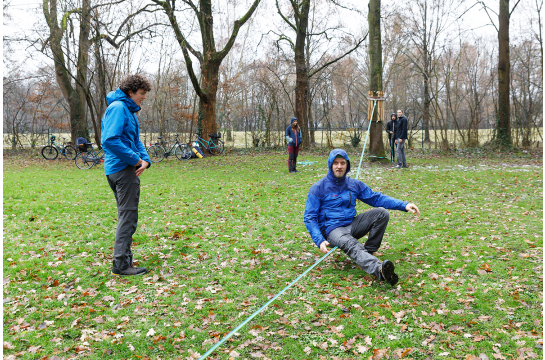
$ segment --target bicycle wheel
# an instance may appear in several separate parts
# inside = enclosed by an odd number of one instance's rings
[[[68,145],[64,148],[63,153],[64,157],[68,160],[75,160],[75,158],[77,154],[76,148],[75,147],[71,145]]]
[[[219,150],[219,154],[222,154],[224,150],[224,145],[223,141],[218,139],[217,142],[217,147]]]
[[[175,156],[180,160],[185,160],[189,159],[191,155],[187,146],[183,145],[180,145],[176,147],[174,151]]]
[[[98,152],[96,157],[100,160],[102,160],[103,161],[105,157],[105,154],[103,149],[100,149]]]
[[[151,145],[147,150],[148,154],[150,158],[153,163],[157,163],[163,160],[165,152],[165,150],[159,145]]]
[[[56,147],[50,145],[46,145],[42,150],[42,156],[47,160],[55,160],[58,156],[59,151],[58,150]]]
[[[75,157],[75,162],[76,166],[80,169],[89,169],[94,166],[95,162],[94,159],[96,159],[91,157],[86,153],[80,153]]]
[[[222,153],[224,148],[224,145],[222,141],[218,139],[214,140],[210,140],[210,144],[209,151],[214,155],[218,155]]]

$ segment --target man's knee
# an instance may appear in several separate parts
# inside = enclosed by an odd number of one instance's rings
[[[372,210],[373,211],[375,212],[375,215],[377,219],[377,221],[388,222],[389,220],[389,211],[382,207],[379,207]]]

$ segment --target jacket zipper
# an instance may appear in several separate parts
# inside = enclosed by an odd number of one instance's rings
[[[348,205],[347,208],[350,208],[351,202],[351,191],[349,191],[350,196],[350,200]]]
[[[327,214],[328,213],[324,212],[325,219],[327,222]]]

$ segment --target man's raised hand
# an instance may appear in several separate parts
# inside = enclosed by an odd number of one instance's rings
[[[320,245],[319,251],[320,250],[322,253],[326,254],[328,251],[327,247],[329,244],[329,242],[327,241],[323,241]]]
[[[416,214],[420,216],[420,212],[418,208],[415,204],[411,203],[409,203],[408,205],[407,203],[405,210],[406,210],[414,214]]]

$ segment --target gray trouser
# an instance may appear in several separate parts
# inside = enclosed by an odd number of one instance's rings
[[[342,250],[359,266],[367,273],[376,276],[379,280],[383,280],[380,271],[382,262],[372,255],[372,254],[378,250],[381,244],[383,236],[389,220],[389,215],[388,211],[381,207],[367,211],[356,216],[350,225],[337,228],[331,231],[327,239],[331,246],[337,246]],[[357,240],[368,234],[368,239],[363,245]]]
[[[397,149],[398,165],[406,167],[407,166],[405,154],[405,145],[406,139],[403,139],[401,143],[397,143]]]
[[[128,167],[116,173],[107,176],[108,182],[115,196],[118,210],[118,223],[116,233],[114,248],[113,269],[124,270],[132,265],[132,260],[133,256],[131,251],[132,237],[136,230],[138,219],[138,207],[140,191],[140,180],[135,173],[136,168],[133,165]]]

